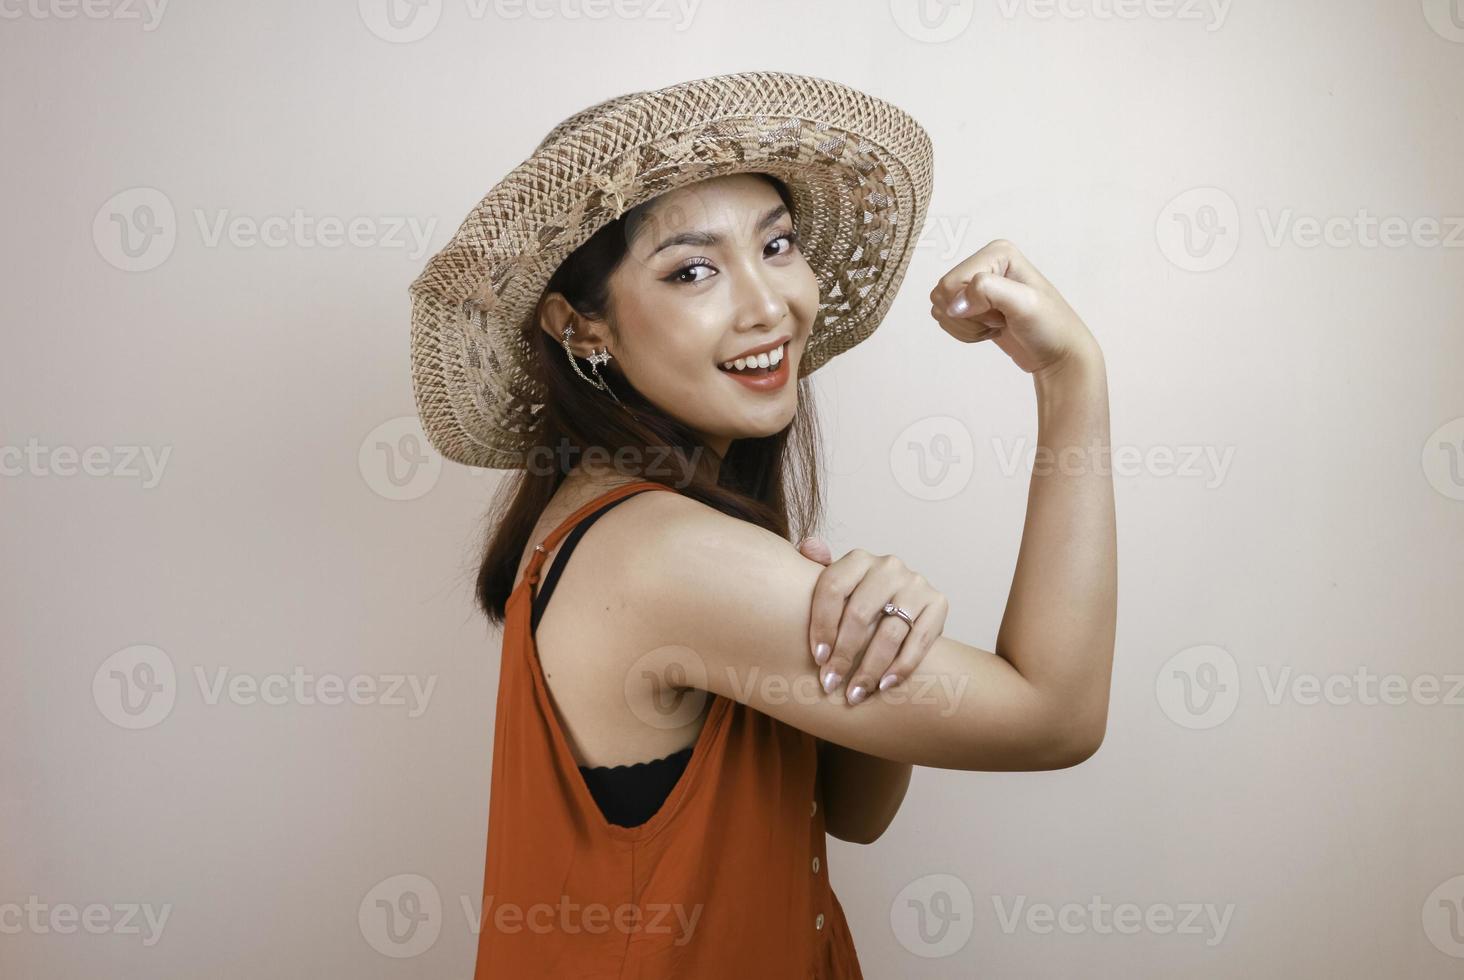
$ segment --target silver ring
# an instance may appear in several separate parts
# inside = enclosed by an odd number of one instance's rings
[[[914,621],[913,617],[907,611],[891,602],[887,602],[883,608],[883,614],[897,616],[906,622],[909,626],[913,627]]]

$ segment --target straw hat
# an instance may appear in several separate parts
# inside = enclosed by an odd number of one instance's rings
[[[529,318],[555,268],[598,229],[645,200],[690,183],[725,174],[762,171],[784,180],[794,201],[801,248],[820,284],[820,307],[798,372],[801,378],[869,336],[880,323],[901,283],[926,214],[932,185],[932,151],[928,134],[912,117],[889,103],[833,81],[781,72],[751,72],[705,78],[612,98],[576,113],[554,127],[532,154],[486,194],[409,288],[412,300],[411,353],[413,389],[424,432],[441,455],[467,465],[500,469],[524,467],[546,395],[534,369]]]

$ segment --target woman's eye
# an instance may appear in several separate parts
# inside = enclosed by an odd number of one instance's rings
[[[788,247],[779,252],[779,255],[785,255],[793,250],[793,246],[798,240],[798,233],[795,231],[789,231],[785,234],[781,234],[767,244],[767,248],[771,248],[779,242],[788,242]]]
[[[703,263],[697,263],[685,266],[672,274],[671,278],[674,282],[690,284],[702,281],[708,277],[696,277],[695,274],[699,269],[708,269],[707,265]]]
[[[695,260],[665,277],[667,281],[678,284],[695,284],[703,281],[715,274],[710,262],[705,260]],[[764,250],[773,249],[773,256],[781,256],[790,252],[798,240],[796,229],[778,236],[767,243]],[[697,276],[698,269],[707,269],[707,276]],[[776,247],[779,242],[785,243],[781,249]]]

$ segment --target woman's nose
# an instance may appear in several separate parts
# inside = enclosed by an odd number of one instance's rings
[[[746,269],[738,271],[736,289],[739,323],[744,326],[764,325],[770,326],[778,323],[786,316],[789,306],[776,281],[760,269]]]

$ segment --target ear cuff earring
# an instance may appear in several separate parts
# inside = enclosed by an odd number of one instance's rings
[[[594,378],[587,377],[579,367],[576,356],[570,346],[569,341],[573,333],[573,325],[567,325],[563,332],[563,343],[573,370],[585,381],[606,392],[619,404],[624,405],[609,386],[607,381],[600,375],[599,366],[608,363],[612,358],[607,346],[592,350],[588,358]],[[636,418],[634,413],[630,413],[632,418]]]

